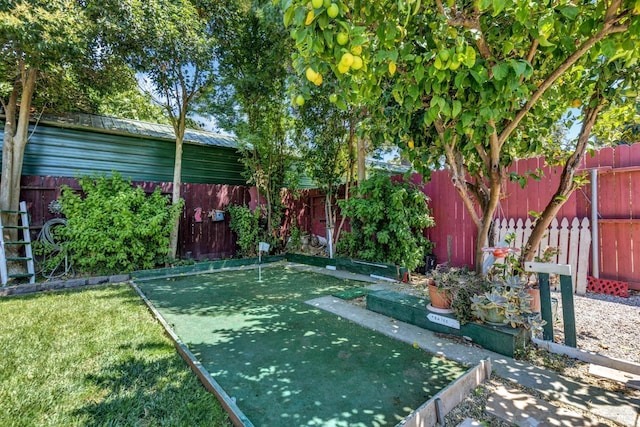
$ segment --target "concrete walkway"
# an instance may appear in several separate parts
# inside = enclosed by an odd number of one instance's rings
[[[542,368],[473,346],[439,338],[433,332],[408,324],[390,318],[353,305],[334,297],[322,297],[308,301],[308,304],[335,314],[361,325],[408,343],[416,344],[425,350],[469,366],[476,365],[483,359],[491,358],[493,370],[498,376],[540,393],[550,402],[556,401],[616,422],[625,426],[640,427],[640,400],[626,398],[619,394],[588,385],[558,374],[548,369]],[[517,415],[527,412],[513,403],[517,401],[521,402],[529,401],[528,407],[531,413],[528,421],[516,420],[510,421],[520,425],[553,425],[584,426],[597,425],[589,417],[577,412],[568,411],[551,405],[547,402],[537,400],[515,389],[509,390],[499,390],[497,400],[492,403],[496,410]],[[536,418],[544,415],[548,423]],[[372,286],[383,288],[388,285],[382,284]]]

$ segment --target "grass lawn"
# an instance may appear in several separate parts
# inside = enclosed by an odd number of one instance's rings
[[[0,299],[0,426],[148,426],[231,426],[228,418],[214,396],[207,392],[177,353],[162,329],[133,290],[124,284],[74,291],[50,293]]]

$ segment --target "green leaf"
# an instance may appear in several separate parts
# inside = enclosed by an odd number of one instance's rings
[[[403,98],[402,96],[397,89],[392,90],[392,94],[394,98],[399,105],[402,105],[403,103]]]
[[[475,118],[472,112],[466,112],[462,114],[461,119],[462,123],[464,128],[468,128],[474,119]]]
[[[284,14],[283,18],[284,26],[287,27],[289,26],[294,16],[295,10],[294,8],[287,8]]]
[[[493,10],[492,16],[496,16],[500,14],[505,7],[506,5],[506,0],[492,0]]]
[[[488,79],[488,74],[487,70],[483,68],[478,68],[480,69],[474,69],[470,70],[470,72],[475,81],[479,84],[484,84]]]
[[[479,9],[482,11],[488,9],[492,4],[492,0],[480,0]]]
[[[504,42],[501,50],[503,54],[503,55],[507,55],[513,50],[515,46],[511,41],[508,40]]]
[[[509,62],[511,66],[514,70],[516,74],[517,77],[524,75],[528,67],[528,66],[527,62],[518,60],[510,60]]]
[[[476,53],[475,49],[471,46],[468,45],[465,50],[463,61],[464,65],[470,68],[474,66],[476,62]]]
[[[571,20],[575,20],[579,13],[579,8],[575,6],[571,5],[564,5],[566,6],[561,6],[558,8],[561,14],[567,18]]]
[[[457,89],[464,89],[469,84],[465,85],[465,81],[468,75],[469,74],[465,71],[459,71],[456,75],[454,80],[454,84]]]
[[[415,69],[414,72],[414,79],[415,77],[417,83],[419,83],[423,80],[424,76],[424,67],[422,64],[418,64]]]
[[[458,100],[454,100],[452,104],[452,116],[453,118],[457,117],[460,113],[462,109],[462,103]]]
[[[418,98],[420,92],[418,86],[416,85],[410,85],[408,88],[408,92],[411,97],[415,100]]]
[[[495,80],[500,81],[504,79],[508,76],[509,71],[509,67],[510,68],[508,63],[500,63],[500,64],[493,66],[492,69],[493,76]]]
[[[551,35],[554,29],[554,19],[552,13],[547,13],[541,17],[538,21],[538,30],[540,35],[546,39]]]

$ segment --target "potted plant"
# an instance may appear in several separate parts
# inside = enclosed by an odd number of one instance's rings
[[[535,331],[540,331],[545,322],[540,317],[540,313],[532,313],[531,304],[532,299],[525,287],[525,282],[521,280],[520,276],[507,276],[498,281],[495,280],[490,283],[490,289],[484,293],[474,295],[471,300],[471,307],[475,316],[481,321],[496,325],[509,325],[512,327],[523,327]]]
[[[431,272],[431,278],[427,280],[429,300],[431,301],[430,306],[437,309],[443,309],[450,310],[452,302],[458,291],[468,285],[473,276],[475,278],[475,273],[463,268],[440,266]]]

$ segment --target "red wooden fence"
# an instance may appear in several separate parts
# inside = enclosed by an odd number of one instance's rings
[[[632,288],[640,288],[640,144],[602,149],[592,155],[587,154],[581,166],[585,174],[590,175],[589,169],[598,169],[599,253],[599,270],[601,279],[627,281]],[[427,230],[425,234],[436,244],[435,251],[439,262],[447,262],[455,266],[474,266],[476,228],[453,185],[448,171],[434,171],[429,182],[423,184],[423,190],[429,198],[436,226]],[[504,186],[504,195],[496,214],[496,218],[528,219],[531,211],[541,212],[553,195],[557,187],[562,169],[548,167],[542,157],[517,161],[510,170],[522,175],[542,169],[543,175],[540,181],[529,178],[527,186],[523,190],[517,182],[507,182]],[[323,195],[317,191],[305,192],[295,206],[290,207],[298,212],[298,223],[305,231],[325,236],[324,225]],[[558,214],[557,219],[567,218],[570,222],[573,218],[591,218],[591,185],[587,184],[572,194]],[[422,184],[420,175],[416,175],[411,179],[417,184]]]
[[[214,210],[223,210],[228,204],[255,205],[255,190],[249,187],[213,184],[189,184],[182,184],[182,196],[186,201],[180,220],[178,255],[183,258],[190,257],[197,259],[216,259],[232,257],[236,252],[235,237],[229,227],[229,219],[226,214],[223,221],[214,221],[207,215]],[[49,203],[59,197],[63,185],[78,189],[79,185],[74,178],[30,176],[22,176],[21,200],[27,201],[32,232],[34,239],[44,223],[56,216],[48,211]],[[158,185],[164,194],[171,195],[172,183],[133,182],[135,186],[140,186],[147,192],[151,192]]]
[[[601,149],[592,155],[586,155],[581,167],[588,175],[590,169],[598,169],[598,176],[599,248],[599,264],[600,278],[630,282],[631,287],[640,289],[640,144]],[[424,191],[430,197],[436,226],[426,231],[429,238],[436,243],[435,252],[440,262],[450,261],[452,265],[473,265],[476,229],[451,182],[448,171],[437,171],[432,174],[432,180],[424,185]],[[545,166],[543,158],[521,159],[510,170],[522,174],[541,168],[545,174],[539,182],[530,178],[524,190],[515,182],[507,182],[504,188],[505,192],[496,216],[500,218],[527,219],[530,211],[541,211],[555,192],[562,169]],[[556,217],[569,219],[591,217],[591,185],[587,184],[572,194]]]
[[[630,282],[631,287],[640,289],[640,143],[629,146],[623,145],[614,148],[606,148],[599,151],[597,156],[592,157],[588,156],[585,161],[585,168],[598,170],[597,184],[599,221],[599,269],[601,278]],[[579,215],[587,215],[591,208],[591,203],[578,206]],[[583,191],[591,201],[591,185]]]
[[[631,287],[640,288],[640,144],[603,149],[585,158],[582,167],[586,174],[591,169],[598,169],[599,255],[600,278],[630,282]],[[180,222],[179,256],[190,256],[196,259],[213,259],[229,257],[235,255],[235,237],[229,228],[229,219],[215,223],[206,215],[213,210],[221,210],[231,203],[255,207],[257,196],[253,187],[206,184],[183,184],[182,193],[186,204]],[[426,231],[427,236],[436,243],[435,252],[440,262],[449,261],[453,266],[474,265],[476,229],[452,184],[448,171],[435,171],[430,181],[424,185],[424,191],[430,198],[436,226]],[[541,211],[553,195],[562,169],[545,166],[543,158],[523,159],[512,166],[512,171],[522,174],[541,168],[545,174],[540,181],[530,179],[524,190],[515,182],[506,182],[504,197],[496,214],[498,218],[526,219],[531,211]],[[22,181],[22,199],[28,202],[32,225],[36,234],[45,221],[55,216],[48,211],[48,204],[58,197],[63,184],[78,188],[76,180],[70,178],[25,176]],[[285,194],[286,218],[284,227],[288,229],[294,217],[299,228],[325,237],[324,208],[324,195],[316,190],[308,190],[295,200],[289,192]],[[564,205],[557,217],[569,219],[591,217],[592,185],[588,184],[576,191]],[[137,183],[149,192],[159,184],[166,195],[171,193],[171,183],[148,183]],[[419,184],[421,177],[413,176],[413,181]]]

